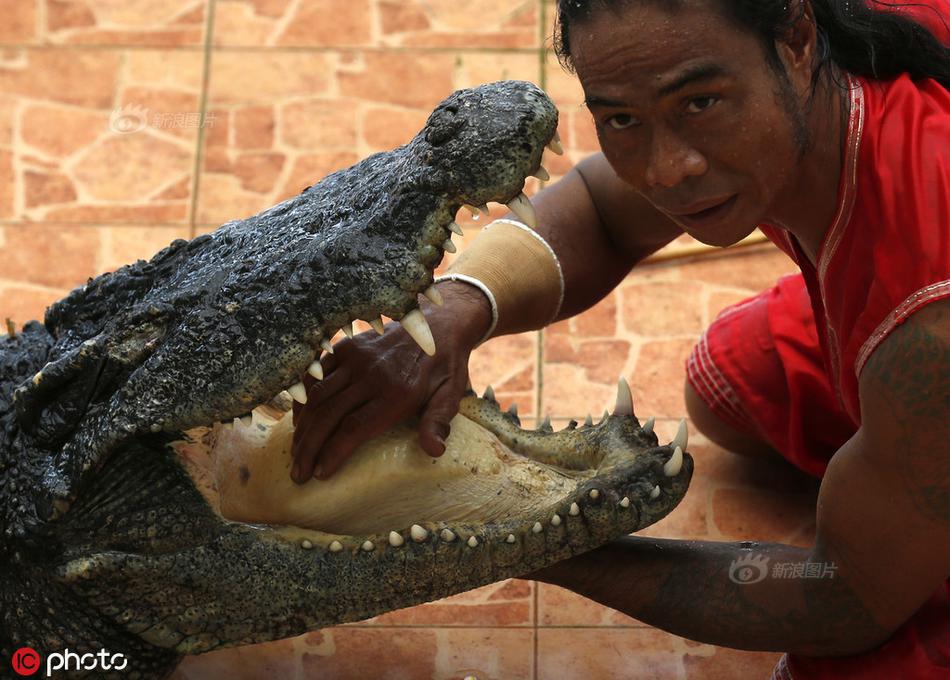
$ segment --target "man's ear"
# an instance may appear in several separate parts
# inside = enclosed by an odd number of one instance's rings
[[[795,19],[785,33],[776,40],[776,49],[790,80],[799,94],[805,96],[810,88],[816,60],[818,47],[817,25],[811,0],[791,0],[788,14]]]

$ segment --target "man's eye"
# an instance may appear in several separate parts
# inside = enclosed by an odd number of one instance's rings
[[[716,97],[712,96],[706,96],[704,97],[698,97],[690,100],[687,106],[687,112],[693,114],[700,113],[710,108],[720,100]]]
[[[637,123],[637,120],[633,117],[627,114],[618,114],[609,118],[607,122],[613,129],[620,130],[631,127]]]

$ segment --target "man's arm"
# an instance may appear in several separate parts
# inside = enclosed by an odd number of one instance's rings
[[[834,456],[823,479],[818,504],[817,539],[811,550],[773,544],[675,541],[630,537],[537,573],[536,578],[565,587],[670,632],[703,642],[743,649],[782,651],[819,656],[858,653],[882,643],[936,590],[950,570],[950,301],[933,303],[896,329],[873,354],[861,376],[862,427]]]
[[[428,358],[402,328],[391,323],[382,337],[368,332],[336,344],[334,355],[321,357],[326,379],[315,384],[310,376],[302,378],[308,389],[308,404],[295,406],[294,460],[292,477],[301,483],[313,476],[325,479],[334,473],[359,445],[409,417],[419,415],[420,444],[431,455],[440,455],[467,384],[469,355],[492,323],[491,304],[479,289],[464,282],[444,281],[436,285],[446,301],[441,309],[423,299],[421,303],[435,341],[437,355]],[[634,264],[681,234],[681,230],[618,179],[602,154],[593,155],[535,198],[539,232],[557,252],[566,287],[560,318],[576,314],[604,297],[627,273]],[[516,313],[500,320],[494,336],[535,329]],[[518,289],[515,307],[550,306],[550,299],[534,300]]]
[[[581,162],[556,184],[540,193],[534,202],[538,213],[538,231],[552,246],[558,255],[565,278],[565,298],[558,319],[569,318],[594,305],[620,283],[634,265],[684,233],[678,226],[658,211],[633,189],[618,178],[601,152]]]
[[[538,218],[536,232],[544,238],[557,255],[565,283],[565,293],[558,320],[573,316],[590,307],[607,295],[627,274],[635,264],[681,235],[682,230],[617,177],[602,153],[597,153],[582,161],[560,180],[542,191],[532,199]],[[480,294],[441,310],[427,305],[425,313],[427,320],[445,313],[461,319],[483,319],[490,310],[487,298]],[[535,325],[515,315],[500,319],[493,336],[537,330]],[[469,284],[445,280],[436,286],[450,295],[454,291],[472,288]],[[529,308],[538,304],[544,307],[544,301],[534,300],[519,288],[518,307]],[[509,213],[506,218],[518,220]]]

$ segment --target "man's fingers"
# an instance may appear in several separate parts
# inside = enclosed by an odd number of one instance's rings
[[[294,462],[292,469],[292,478],[301,483],[314,476],[319,477],[323,476],[322,469],[323,446],[342,420],[353,411],[358,409],[373,396],[363,385],[353,385],[342,392],[336,399],[326,402],[317,417],[301,419],[302,427],[295,431],[293,446]]]
[[[445,450],[445,444],[450,432],[450,422],[458,412],[459,402],[463,391],[446,380],[435,392],[429,401],[420,420],[419,431],[420,443],[422,447],[430,456],[437,457],[441,456]]]
[[[345,389],[350,384],[351,372],[350,366],[344,365],[338,367],[323,379],[318,381],[310,378],[304,381],[307,388],[307,394],[308,398],[306,407],[315,407],[325,400],[333,397]],[[306,418],[309,409],[305,408],[303,412]]]

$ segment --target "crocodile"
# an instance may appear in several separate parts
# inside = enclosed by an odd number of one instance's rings
[[[183,656],[286,637],[420,603],[531,572],[649,525],[669,513],[686,493],[693,470],[684,422],[672,442],[660,445],[651,421],[638,422],[627,385],[621,380],[614,412],[555,432],[549,422],[525,430],[514,410],[502,411],[491,390],[464,396],[442,459],[425,456],[409,422],[363,446],[332,481],[290,482],[291,399],[306,400],[300,376],[321,377],[320,355],[358,318],[385,333],[381,314],[400,324],[429,355],[437,351],[419,305],[421,294],[439,304],[433,273],[460,227],[453,221],[459,209],[503,202],[529,224],[536,218],[523,190],[527,176],[543,176],[542,152],[557,147],[557,109],[539,87],[521,81],[502,81],[456,92],[439,104],[418,134],[404,146],[368,157],[255,216],[226,223],[212,233],[174,242],[151,258],[96,277],[49,307],[44,317],[0,337],[0,652],[5,664],[18,651],[93,653],[105,649],[124,655],[122,670],[69,670],[76,677],[166,678]]]

